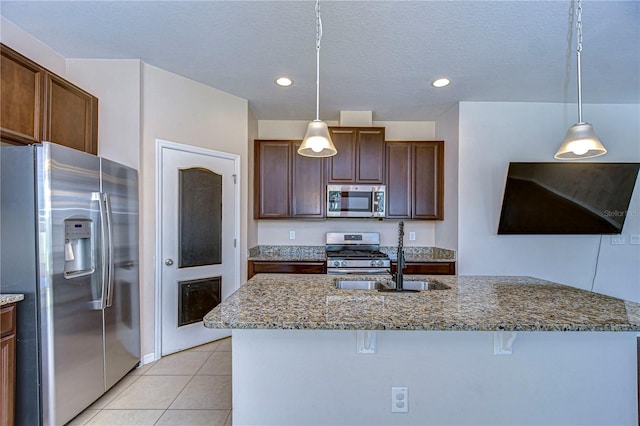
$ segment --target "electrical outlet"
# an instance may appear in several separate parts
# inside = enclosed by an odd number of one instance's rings
[[[392,396],[392,412],[405,413],[409,412],[408,401],[408,387],[392,387],[391,398]]]
[[[290,230],[289,235],[289,239],[291,240],[295,240],[295,232],[294,230]]]
[[[415,241],[416,239],[416,233],[414,232],[409,232],[409,240],[411,241]]]
[[[634,234],[630,235],[630,244],[635,245],[640,245],[640,234]]]
[[[624,245],[625,243],[625,236],[622,234],[618,234],[620,235],[612,235],[611,238],[611,244],[614,245]]]

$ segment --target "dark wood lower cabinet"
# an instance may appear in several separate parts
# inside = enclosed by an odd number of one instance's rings
[[[403,272],[405,274],[415,274],[438,275],[455,275],[455,262],[406,262]],[[397,263],[392,261],[391,271],[395,272],[397,268]]]
[[[0,310],[0,425],[7,425],[12,426],[14,423],[15,403],[16,355],[16,314],[15,316],[16,305],[13,303],[3,306]]]
[[[287,273],[310,274],[326,274],[326,262],[322,261],[297,261],[293,262],[269,261],[250,261],[248,263],[248,278],[250,278],[254,275],[260,273]]]

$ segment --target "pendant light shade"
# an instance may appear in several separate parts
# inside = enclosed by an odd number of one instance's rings
[[[595,133],[591,124],[587,123],[577,123],[569,128],[565,137],[564,141],[553,158],[561,160],[568,160],[590,158],[606,154],[606,150]]]
[[[302,156],[313,157],[327,157],[335,155],[337,151],[331,139],[327,124],[319,119],[319,81],[320,59],[320,42],[322,35],[322,25],[320,15],[320,9],[319,0],[317,0],[315,9],[316,11],[316,101],[316,119],[312,121],[308,124],[307,130],[302,143],[297,152]]]
[[[576,0],[577,5],[576,9],[577,19],[577,75],[578,109],[578,123],[571,126],[568,130],[562,144],[554,156],[555,159],[562,160],[574,160],[591,158],[606,154],[607,151],[596,135],[591,124],[587,123],[582,120],[582,95],[581,72],[582,32],[582,4],[581,0]]]
[[[298,148],[298,154],[310,157],[326,157],[335,155],[337,151],[331,140],[327,124],[323,121],[317,120],[309,122],[307,129],[302,145]]]

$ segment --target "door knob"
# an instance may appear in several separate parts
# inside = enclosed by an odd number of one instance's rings
[[[173,261],[171,258],[169,258],[165,260],[165,265],[169,266],[173,265],[174,262]]]

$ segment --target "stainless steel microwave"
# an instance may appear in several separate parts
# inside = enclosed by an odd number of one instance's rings
[[[370,186],[372,185],[327,185],[327,217],[349,217],[372,218],[385,218],[386,189],[384,185]]]

